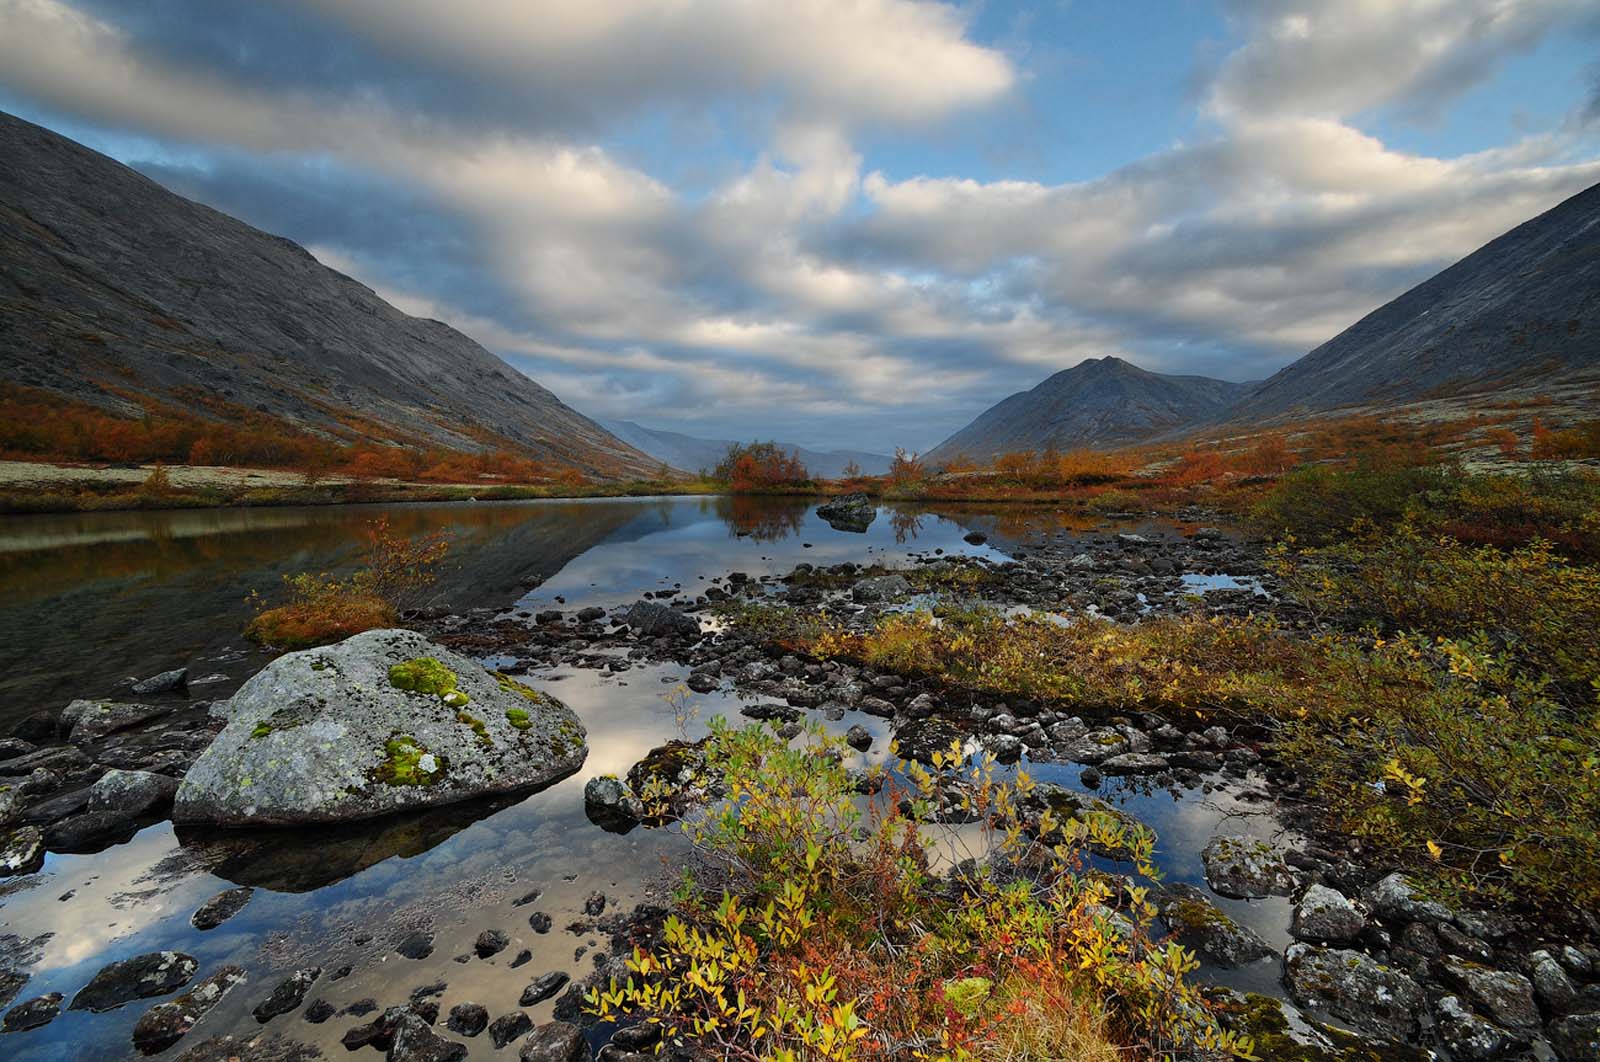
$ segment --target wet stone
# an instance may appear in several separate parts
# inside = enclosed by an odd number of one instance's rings
[[[170,951],[149,953],[111,964],[101,969],[74,998],[69,1009],[99,1012],[112,1010],[136,999],[157,997],[176,991],[192,978],[199,965],[192,956]]]
[[[526,1007],[531,1006],[555,996],[570,981],[570,975],[561,971],[554,971],[538,977],[524,989],[519,1000],[519,1005]]]
[[[396,943],[395,952],[408,959],[421,960],[431,955],[434,949],[434,939],[432,933],[424,931],[413,931]]]
[[[1214,891],[1223,896],[1240,899],[1263,898],[1270,895],[1290,895],[1296,883],[1294,873],[1283,861],[1279,853],[1268,843],[1242,836],[1219,836],[1212,839],[1201,852],[1207,882]]]
[[[492,929],[481,932],[475,940],[474,951],[479,958],[486,959],[491,957],[506,949],[510,943],[510,937],[501,930]]]
[[[528,1032],[533,1027],[531,1019],[522,1011],[514,1011],[497,1018],[488,1026],[490,1040],[496,1050],[502,1049]]]
[[[479,1003],[465,1002],[455,1005],[449,1012],[446,1024],[449,1030],[463,1036],[474,1037],[482,1033],[487,1026],[489,1020],[486,1008]]]
[[[223,891],[207,900],[191,915],[191,923],[196,929],[204,931],[215,928],[234,916],[250,901],[254,893],[254,889],[249,887],[241,887]]]
[[[565,1022],[550,1022],[535,1029],[524,1042],[519,1051],[519,1062],[584,1062],[592,1057],[592,1053],[580,1029],[575,1025]]]
[[[550,915],[544,912],[535,912],[529,919],[529,925],[536,933],[543,934],[548,933],[553,925],[553,921]]]
[[[0,835],[0,871],[0,877],[32,873],[38,870],[43,864],[45,853],[44,837],[42,831],[33,826],[23,826]]]
[[[1290,931],[1297,939],[1333,943],[1342,943],[1355,940],[1366,926],[1365,918],[1350,900],[1340,893],[1320,884],[1313,884],[1306,891],[1294,910]]]
[[[41,1027],[48,1024],[58,1016],[63,996],[59,993],[51,993],[21,1003],[7,1011],[0,1023],[0,1030],[6,1033],[21,1032]]]
[[[302,1018],[310,1024],[321,1024],[335,1016],[336,1010],[330,1003],[323,999],[319,998],[308,1004],[302,1013]]]
[[[1415,1035],[1418,1014],[1424,1003],[1423,991],[1410,976],[1383,965],[1363,953],[1339,949],[1324,949],[1295,943],[1285,952],[1285,979],[1293,999],[1302,1005],[1320,1009],[1362,1031],[1404,1041]]]
[[[278,985],[266,999],[256,1006],[252,1012],[257,1022],[264,1024],[276,1017],[299,1008],[312,984],[321,976],[322,970],[320,966],[310,966],[296,971]]]
[[[225,966],[198,982],[189,990],[172,1000],[158,1004],[145,1013],[135,1025],[132,1034],[133,1045],[143,1054],[154,1054],[164,1050],[184,1037],[202,1017],[213,1009],[229,991],[245,980],[244,970],[236,966]]]

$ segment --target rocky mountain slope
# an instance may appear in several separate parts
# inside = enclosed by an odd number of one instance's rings
[[[1226,413],[1228,420],[1239,421],[1358,405],[1387,405],[1569,378],[1574,372],[1600,372],[1600,185],[1596,185],[1521,225],[1380,308],[1261,384]]]
[[[981,462],[1008,451],[1099,447],[1137,442],[1218,416],[1252,386],[1197,376],[1173,376],[1148,372],[1119,358],[1090,359],[1050,377],[1032,389],[1011,396],[993,406],[926,455],[927,462],[934,467],[960,456]]]
[[[732,441],[704,439],[674,432],[651,429],[629,421],[604,421],[605,427],[629,445],[677,469],[689,472],[713,468],[721,461]],[[866,476],[886,473],[892,460],[884,455],[858,451],[836,451],[820,452],[780,442],[780,448],[797,453],[813,477],[838,478],[852,460]]]
[[[0,112],[0,378],[136,415],[146,399],[197,410],[200,399],[269,414],[314,430],[351,432],[369,439],[411,439],[461,451],[501,445],[600,477],[644,474],[659,466],[463,335],[441,322],[408,316],[356,281],[320,264],[303,247],[183,198],[104,155],[30,123]]]

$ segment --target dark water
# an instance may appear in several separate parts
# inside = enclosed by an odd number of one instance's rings
[[[674,876],[683,849],[673,830],[640,830],[618,837],[588,823],[581,788],[595,774],[622,773],[655,745],[684,732],[695,737],[714,714],[735,715],[740,701],[724,692],[695,697],[686,722],[663,695],[685,678],[682,668],[663,664],[617,672],[545,668],[527,679],[567,701],[588,727],[592,750],[580,773],[542,792],[508,803],[462,806],[335,831],[198,833],[159,824],[100,854],[50,856],[43,871],[0,887],[0,933],[43,939],[23,1000],[56,990],[70,998],[106,962],[162,948],[198,957],[201,977],[225,962],[243,966],[250,978],[164,1058],[210,1034],[258,1032],[250,1011],[287,972],[304,965],[355,966],[345,980],[319,982],[310,992],[340,1008],[366,997],[393,1006],[418,986],[444,980],[443,1011],[464,1000],[484,1004],[493,1018],[514,1009],[523,986],[548,970],[587,974],[597,936],[565,931],[596,888],[625,908],[642,898],[651,879]],[[216,671],[228,677],[194,697],[226,693],[260,663],[237,634],[250,612],[244,596],[298,570],[336,570],[351,563],[364,525],[383,509],[332,508],[27,518],[0,521],[0,702],[11,719],[76,697],[109,694],[119,680],[186,664],[197,678]],[[1060,527],[1053,514],[974,510],[952,515],[883,511],[865,535],[833,531],[804,502],[782,499],[695,498],[412,506],[387,509],[394,530],[407,535],[445,528],[454,535],[449,565],[434,590],[452,608],[617,606],[648,590],[678,585],[691,594],[716,575],[789,571],[796,563],[897,562],[933,550],[1002,558],[1002,551],[961,540],[974,527],[1005,540],[1034,526]],[[1167,878],[1203,884],[1197,852],[1226,818],[1228,831],[1272,836],[1273,820],[1232,796],[1124,792],[1117,799],[1158,831]],[[152,1000],[101,1015],[68,1011],[45,1029],[0,1038],[0,1058],[128,1058],[130,1029]],[[195,932],[188,917],[204,899],[233,884],[254,884],[258,892],[244,912],[211,933]],[[297,1010],[267,1026],[343,1058],[339,1036],[365,1018],[341,1017],[313,1026]],[[1283,946],[1286,904],[1221,901],[1226,910]],[[403,930],[421,925],[436,932],[435,953],[418,962],[395,955],[391,944]],[[506,930],[514,944],[492,960],[453,961],[488,927]],[[1276,973],[1270,961],[1229,977],[1233,984],[1270,988]],[[868,763],[889,744],[885,721],[851,713],[838,727],[861,722],[878,737]],[[1077,788],[1077,769],[1036,764],[1034,776]],[[527,924],[532,911],[548,912],[556,928],[541,936]],[[497,1057],[486,1035],[468,1041],[473,1057]],[[551,1015],[548,1002],[525,1009],[537,1023]],[[507,964],[524,947],[534,959],[516,971]],[[522,908],[512,903],[537,887],[541,898]]]

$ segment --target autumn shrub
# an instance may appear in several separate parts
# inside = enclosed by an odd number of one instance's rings
[[[448,534],[441,532],[409,539],[393,533],[386,516],[370,522],[365,530],[361,567],[346,578],[336,578],[326,573],[302,573],[284,578],[288,601],[269,609],[253,594],[261,607],[245,628],[245,634],[255,642],[288,650],[332,643],[365,631],[396,625],[401,609],[410,606],[436,578],[436,569],[449,550]]]
[[[1198,964],[1183,947],[1150,941],[1148,887],[1083,871],[1090,844],[1121,844],[1140,874],[1152,879],[1153,834],[1100,815],[1058,822],[1046,810],[1025,832],[1023,807],[1034,788],[1027,776],[997,780],[992,759],[969,760],[956,748],[936,755],[932,770],[906,762],[876,796],[861,798],[841,741],[814,727],[794,744],[759,726],[733,730],[717,719],[707,746],[707,766],[723,779],[727,795],[705,813],[685,819],[685,831],[697,854],[656,947],[634,950],[627,980],[589,991],[586,1006],[600,1020],[636,1019],[661,1026],[667,1045],[700,1048],[729,1059],[845,1060],[917,1057],[963,1059],[1000,1057],[1110,1059],[1184,1049],[1248,1055],[1252,1043],[1221,1031],[1187,976]],[[935,809],[956,806],[978,826],[963,833],[935,824]]]
[[[748,444],[732,444],[712,473],[714,478],[725,483],[736,493],[797,486],[810,481],[810,474],[796,452],[785,450],[772,442],[753,442]]]

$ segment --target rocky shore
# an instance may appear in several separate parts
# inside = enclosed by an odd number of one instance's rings
[[[1115,811],[1124,790],[1222,793],[1276,812],[1292,842],[1276,843],[1219,829],[1199,854],[1207,888],[1171,882],[1157,896],[1163,927],[1218,971],[1275,967],[1287,1017],[1274,1000],[1219,989],[1233,1021],[1257,1034],[1263,1058],[1521,1058],[1600,1059],[1600,927],[1591,911],[1545,915],[1453,909],[1425,898],[1376,851],[1319,832],[1289,764],[1271,762],[1261,733],[1246,725],[1187,727],[1153,714],[1090,715],[1027,699],[973,695],[924,678],[788,653],[730,619],[742,603],[784,604],[863,629],[888,612],[975,600],[1005,612],[1095,616],[1120,624],[1201,608],[1220,615],[1271,614],[1290,630],[1311,620],[1280,596],[1260,546],[1220,528],[1214,513],[1186,512],[1178,523],[1124,531],[1043,531],[1006,544],[1010,564],[928,554],[900,571],[858,564],[800,565],[779,576],[713,573],[700,586],[656,589],[629,606],[412,615],[415,632],[383,632],[280,658],[223,703],[188,698],[183,673],[159,674],[109,701],[82,701],[31,716],[0,742],[0,874],[14,882],[38,871],[47,852],[98,852],[165,818],[227,826],[363,820],[397,811],[529,791],[582,768],[585,733],[575,714],[537,686],[540,672],[560,666],[613,674],[667,662],[692,692],[734,691],[748,716],[796,734],[806,718],[839,730],[855,748],[883,750],[873,732],[892,734],[899,756],[924,761],[956,741],[985,749],[1001,762],[1071,767],[1079,786],[1041,785],[1035,812]],[[1,1035],[27,1035],[65,1010],[147,1006],[131,1035],[141,1052],[172,1048],[230,992],[248,991],[260,1024],[293,1012],[316,1024],[343,1017],[343,1044],[409,1060],[466,1058],[465,1040],[518,1050],[520,1059],[586,1059],[598,1033],[604,1059],[642,1057],[656,1046],[644,1029],[585,1030],[580,993],[620,972],[621,957],[659,931],[660,909],[613,913],[600,893],[579,920],[606,941],[586,982],[558,972],[528,978],[523,1007],[557,999],[553,1021],[537,1027],[522,1010],[495,1016],[473,1003],[443,1013],[429,985],[363,1013],[335,1012],[316,992],[342,974],[310,965],[273,984],[253,985],[239,968],[204,970],[185,953],[156,952],[106,966],[70,998],[26,993],[34,941],[0,939]],[[683,808],[716,793],[688,742],[659,748],[623,777],[591,777],[584,795],[591,821],[615,832],[660,825],[640,797],[652,778]],[[315,1057],[291,1036],[272,1031],[254,1039],[210,1038],[179,1057]],[[1229,916],[1214,899],[1286,898],[1285,948]],[[247,884],[219,893],[194,912],[193,927],[210,931],[248,907],[253,889]],[[509,940],[487,928],[467,961],[502,962]],[[397,941],[401,957],[432,952],[431,937]],[[836,514],[848,526],[862,517],[846,504]]]

